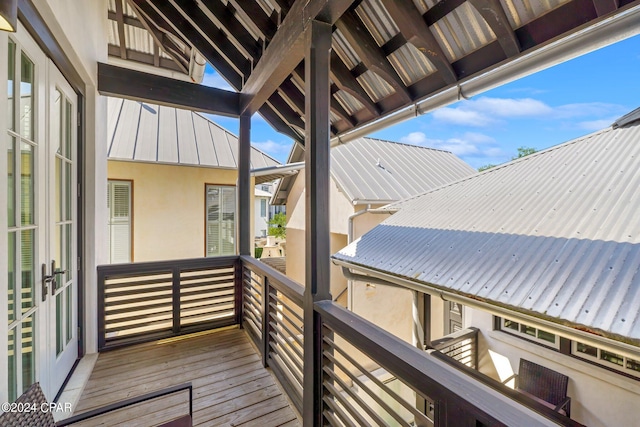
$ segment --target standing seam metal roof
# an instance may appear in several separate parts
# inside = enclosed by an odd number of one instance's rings
[[[512,162],[387,207],[397,212],[358,240],[334,255],[336,259],[384,272],[416,282],[430,285],[562,323],[567,323],[618,339],[640,341],[640,223],[637,216],[640,211],[640,124],[637,120],[634,125],[606,129]]]
[[[123,160],[224,168],[237,168],[238,137],[196,112],[117,98],[109,98],[107,127],[109,133],[108,158],[114,160]],[[280,163],[262,151],[252,147],[251,158],[251,168],[260,168],[279,165]]]

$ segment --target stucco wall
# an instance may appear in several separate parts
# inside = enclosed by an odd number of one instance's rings
[[[628,378],[570,356],[561,354],[557,352],[493,329],[493,318],[491,314],[467,308],[465,324],[475,326],[481,329],[480,340],[480,370],[498,380],[497,368],[517,370],[520,358],[524,358],[569,376],[568,395],[572,398],[571,409],[571,417],[577,421],[591,427],[622,426],[638,425],[637,412],[637,404],[640,400],[640,381]],[[489,354],[489,349],[495,353],[492,358]],[[509,365],[503,365],[507,359]]]
[[[225,185],[236,186],[237,171],[231,170],[117,161],[109,160],[108,165],[108,179],[133,180],[133,261],[149,261],[203,257],[205,253],[205,184]]]

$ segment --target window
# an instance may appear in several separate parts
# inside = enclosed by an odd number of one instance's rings
[[[508,333],[522,337],[526,339],[540,343],[546,346],[550,346],[555,348],[559,348],[559,337],[556,335],[547,331],[533,327],[523,323],[519,323],[509,319],[501,318],[500,329]]]
[[[638,377],[640,377],[640,361],[631,359],[621,355],[589,345],[575,341],[572,344],[571,350],[572,354],[576,356],[610,368],[616,370]]]
[[[560,337],[550,332],[507,319],[496,317],[496,328],[508,333],[545,346],[550,347],[562,354],[579,358],[594,364],[622,374],[629,377],[634,377],[640,380],[640,360],[628,358],[627,357],[601,348]]]
[[[128,263],[132,261],[131,250],[131,237],[132,219],[131,210],[132,181],[108,180],[107,202],[109,213],[108,221],[109,235],[109,256],[110,263]]]
[[[235,255],[236,251],[235,241],[236,237],[235,217],[236,205],[236,191],[235,187],[226,186],[206,185],[206,256],[214,256]]]
[[[262,218],[266,218],[267,214],[267,203],[266,199],[261,199],[260,202],[260,215]]]

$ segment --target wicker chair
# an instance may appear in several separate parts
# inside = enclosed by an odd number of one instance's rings
[[[181,391],[188,390],[189,396],[189,414],[177,418],[164,423],[161,427],[188,427],[192,425],[192,383],[187,383],[148,393],[144,395],[128,399],[67,418],[56,423],[51,411],[39,409],[47,407],[48,403],[39,383],[35,382],[15,402],[19,408],[25,406],[37,410],[6,412],[0,415],[0,427],[61,427],[76,423],[117,410]]]
[[[558,412],[570,417],[571,398],[567,396],[568,382],[569,378],[565,375],[545,367],[524,359],[520,359],[519,369],[518,374],[512,376],[503,382],[506,383],[515,377],[515,389],[520,392],[533,398]]]

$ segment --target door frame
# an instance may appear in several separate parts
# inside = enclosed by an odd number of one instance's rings
[[[78,361],[86,352],[86,338],[87,332],[85,274],[85,238],[86,210],[84,203],[82,189],[86,186],[87,179],[85,163],[86,131],[87,127],[86,116],[86,82],[90,82],[89,77],[83,79],[75,65],[71,62],[55,36],[31,0],[21,0],[19,4],[19,26],[36,42],[44,56],[51,60],[77,95],[76,142],[77,151],[75,168],[78,186],[75,234],[77,249],[77,270],[76,274],[77,290],[75,297],[77,304],[77,324],[73,326],[77,328],[78,360],[60,388],[56,400],[68,381]],[[0,212],[0,224],[4,224],[1,229],[0,238],[0,266],[6,266],[7,258],[7,211],[3,208]],[[0,322],[0,345],[7,349],[8,322]],[[3,102],[0,108],[0,129],[4,135],[7,129],[6,108]],[[6,58],[8,41],[8,33],[0,33],[0,53]],[[0,383],[8,384],[8,373],[6,369],[0,369]],[[7,77],[6,65],[0,68],[0,80],[6,81]],[[41,298],[40,282],[36,279],[35,288],[36,298]],[[7,301],[6,289],[0,289],[0,301]],[[3,146],[1,152],[6,152],[6,147]],[[38,359],[35,365],[42,366]],[[38,242],[38,246],[42,246],[45,242]],[[43,165],[37,165],[39,171]],[[1,193],[6,197],[6,190]]]

